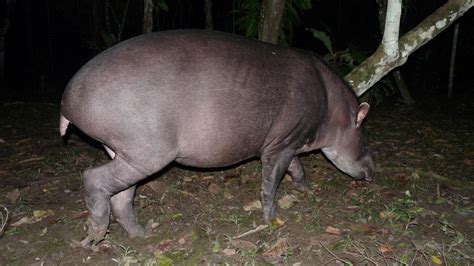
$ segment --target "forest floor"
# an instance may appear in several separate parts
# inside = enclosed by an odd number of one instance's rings
[[[112,219],[106,239],[93,250],[74,247],[74,240],[81,240],[86,234],[84,225],[88,215],[83,198],[82,171],[89,167],[109,161],[105,151],[90,144],[74,133],[65,146],[58,132],[58,106],[52,104],[0,103],[0,200],[2,231],[0,238],[0,265],[54,265],[58,264],[143,265],[210,264],[361,265],[474,265],[474,103],[464,99],[453,102],[440,101],[418,104],[414,107],[394,104],[390,107],[379,106],[372,109],[366,125],[370,147],[376,162],[376,180],[371,183],[355,182],[337,170],[319,152],[302,156],[311,193],[296,192],[286,177],[281,183],[277,194],[279,223],[266,225],[258,208],[260,180],[260,165],[257,159],[230,169],[209,172],[180,168],[174,165],[140,185],[135,198],[135,210],[140,220],[152,234],[147,239],[129,240],[118,224]]]

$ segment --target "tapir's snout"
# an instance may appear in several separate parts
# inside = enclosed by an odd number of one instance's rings
[[[375,168],[373,159],[371,155],[369,154],[367,154],[361,161],[361,166],[362,170],[360,173],[360,174],[357,179],[369,182],[373,181],[374,177],[374,168]]]

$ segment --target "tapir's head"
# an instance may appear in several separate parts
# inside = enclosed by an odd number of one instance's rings
[[[350,118],[340,110],[333,118],[329,127],[331,129],[328,138],[328,145],[321,149],[326,156],[336,167],[356,180],[372,181],[374,172],[374,162],[370,153],[367,148],[366,141],[363,132],[362,123],[369,110],[369,104],[364,102],[357,107],[356,110],[350,110]]]

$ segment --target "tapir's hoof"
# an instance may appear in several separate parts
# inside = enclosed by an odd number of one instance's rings
[[[293,185],[295,190],[296,190],[302,193],[310,193],[311,191],[307,183],[305,182],[294,182]]]
[[[140,225],[138,226],[132,230],[128,232],[127,231],[128,236],[130,239],[141,238],[145,238],[146,234],[146,231],[144,227]]]
[[[88,240],[96,244],[103,240],[104,240],[107,230],[108,225],[107,224],[103,225],[97,225],[90,217],[86,222],[86,224],[88,228],[88,234],[86,238],[82,241]]]

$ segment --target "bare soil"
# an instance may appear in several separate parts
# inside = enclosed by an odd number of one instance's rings
[[[371,183],[354,182],[336,169],[318,152],[302,156],[311,192],[303,193],[296,191],[286,177],[280,185],[277,197],[280,201],[277,210],[279,220],[271,225],[264,224],[260,210],[251,205],[259,202],[260,166],[258,160],[246,162],[233,168],[208,171],[188,169],[173,165],[143,182],[137,191],[135,209],[141,222],[151,234],[147,239],[129,240],[113,218],[106,239],[93,249],[75,248],[73,243],[86,235],[84,224],[88,215],[84,202],[81,172],[87,168],[105,163],[109,158],[101,148],[77,132],[64,144],[57,131],[58,106],[53,104],[0,103],[0,222],[4,223],[0,239],[0,265],[54,265],[58,264],[127,265],[225,264],[254,265],[276,264],[297,265],[469,265],[474,263],[474,118],[474,103],[461,100],[450,102],[439,100],[438,102],[422,103],[410,108],[403,105],[373,108],[366,125],[370,146],[376,161],[376,180]]]

